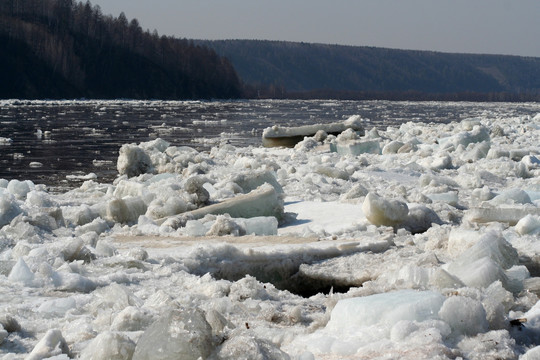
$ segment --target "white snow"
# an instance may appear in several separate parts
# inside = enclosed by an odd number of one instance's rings
[[[468,358],[536,359],[540,340],[540,161],[540,116],[496,117],[491,114],[448,124],[405,123],[398,128],[372,129],[364,135],[348,129],[338,136],[315,132],[292,148],[235,147],[224,143],[204,152],[159,140],[121,146],[117,164],[119,175],[113,183],[100,183],[94,174],[69,176],[75,189],[59,194],[29,180],[0,180],[0,359],[89,358],[127,359],[160,358],[261,359]],[[363,121],[356,115],[345,122],[358,125]],[[298,134],[277,128],[283,136]],[[309,131],[331,128],[312,126]]]

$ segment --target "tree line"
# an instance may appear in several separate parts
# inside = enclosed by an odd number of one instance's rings
[[[144,98],[177,99],[235,98],[242,96],[242,84],[234,68],[228,60],[206,46],[198,45],[189,40],[160,35],[155,31],[143,30],[136,19],[128,20],[123,12],[117,17],[103,14],[99,6],[71,0],[1,0],[0,5],[0,98]]]

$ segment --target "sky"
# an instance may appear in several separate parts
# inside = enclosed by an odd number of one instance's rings
[[[91,4],[100,6],[103,13],[117,16],[123,11],[129,20],[137,18],[143,29],[157,30],[160,35],[173,35],[181,38],[196,39],[247,39],[276,40],[420,50],[467,53],[516,55],[540,57],[540,0],[303,0],[91,0]]]

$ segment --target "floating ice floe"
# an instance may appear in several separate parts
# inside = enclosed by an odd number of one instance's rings
[[[12,140],[11,138],[1,137],[0,138],[0,146],[3,145],[11,145],[13,141]]]
[[[326,134],[335,135],[339,134],[348,129],[359,132],[363,135],[364,129],[360,116],[353,116],[343,122],[300,126],[298,127],[285,127],[275,126],[267,128],[263,131],[262,140],[263,147],[277,147],[281,146],[288,147],[294,147],[297,143],[301,141],[306,137],[314,137],[317,133],[322,134],[321,131]],[[322,135],[318,135],[319,140],[323,140]]]

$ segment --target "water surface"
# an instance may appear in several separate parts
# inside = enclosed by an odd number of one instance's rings
[[[532,103],[412,102],[307,100],[218,101],[213,102],[185,101],[32,101],[8,100],[0,102],[0,137],[9,138],[13,141],[8,145],[0,145],[0,178],[11,179],[27,179],[50,186],[62,188],[76,186],[67,176],[96,173],[100,182],[110,181],[116,177],[116,161],[120,145],[127,143],[137,143],[161,137],[175,145],[187,145],[203,151],[223,141],[239,146],[260,145],[262,130],[275,124],[290,126],[339,121],[356,114],[368,119],[367,126],[382,128],[399,125],[407,121],[447,123],[473,117],[480,117],[495,120],[502,117],[533,116],[540,112],[540,104]]]

